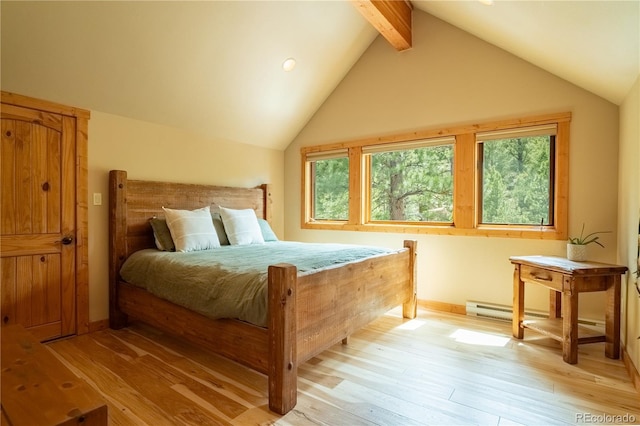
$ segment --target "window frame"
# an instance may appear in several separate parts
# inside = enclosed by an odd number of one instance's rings
[[[309,196],[308,209],[309,220],[313,222],[324,223],[342,223],[347,221],[347,219],[317,219],[315,202],[316,198],[316,181],[315,172],[317,165],[317,161],[328,160],[342,158],[346,158],[350,160],[348,154],[348,150],[333,150],[331,151],[322,151],[311,154],[307,154],[308,170],[308,179],[309,185],[306,193]],[[350,181],[350,176],[348,178]],[[349,193],[351,192],[349,188]]]
[[[490,122],[421,130],[408,133],[362,139],[301,148],[302,185],[301,202],[301,229],[307,229],[454,235],[486,236],[562,240],[567,238],[568,204],[569,148],[571,113],[566,112]],[[477,193],[481,190],[478,140],[475,135],[479,133],[521,128],[556,124],[555,153],[553,160],[553,219],[551,225],[506,225],[484,224],[479,220],[480,204],[481,200]],[[454,163],[453,178],[454,182],[453,213],[453,223],[425,222],[371,222],[368,217],[370,204],[369,173],[363,148],[394,143],[405,144],[424,139],[435,139],[453,136]],[[312,179],[310,157],[337,150],[347,150],[349,159],[349,219],[345,221],[316,221],[311,219],[312,207],[311,189]]]
[[[368,145],[363,147],[364,180],[364,223],[382,225],[386,224],[393,225],[403,225],[407,226],[416,225],[423,225],[453,226],[453,216],[451,221],[410,221],[388,220],[375,220],[371,219],[372,205],[372,154],[396,151],[406,151],[414,149],[447,146],[455,147],[455,137],[440,137],[438,138],[419,139],[407,142],[376,145]]]
[[[556,145],[557,125],[550,125],[536,126],[523,128],[509,129],[505,132],[490,132],[480,136],[480,132],[476,133],[477,161],[478,165],[477,170],[478,175],[477,180],[477,221],[478,225],[527,227],[532,226],[552,226],[555,218],[554,214],[555,206],[554,200],[555,186],[554,187],[556,173],[554,161],[556,153]],[[549,177],[549,202],[548,213],[550,224],[498,224],[488,223],[483,221],[484,189],[484,151],[485,143],[499,140],[525,136],[532,137],[546,135],[550,136],[549,147],[550,152]]]

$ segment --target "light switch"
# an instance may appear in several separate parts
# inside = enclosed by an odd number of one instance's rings
[[[102,205],[102,194],[100,193],[93,193],[93,205],[100,206],[98,205]]]

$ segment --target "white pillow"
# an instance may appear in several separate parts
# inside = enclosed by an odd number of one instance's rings
[[[220,213],[228,239],[231,245],[264,244],[264,239],[254,210],[250,209],[236,210],[219,207]]]
[[[163,207],[167,224],[174,242],[176,251],[181,252],[198,251],[220,247],[219,239],[215,230],[210,212],[210,207],[207,206],[202,208],[190,211],[188,210],[176,210]]]

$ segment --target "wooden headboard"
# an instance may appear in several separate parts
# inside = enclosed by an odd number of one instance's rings
[[[111,170],[109,176],[110,255],[117,253],[117,269],[131,253],[141,249],[155,247],[152,231],[148,220],[154,216],[164,217],[163,207],[191,210],[209,205],[212,212],[217,212],[220,205],[228,208],[239,209],[253,208],[258,217],[271,221],[270,207],[271,203],[269,185],[264,185],[254,188],[244,188],[135,180],[128,180],[126,171]]]

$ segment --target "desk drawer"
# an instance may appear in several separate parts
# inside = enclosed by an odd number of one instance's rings
[[[557,291],[562,291],[563,278],[563,274],[545,269],[525,265],[521,265],[520,274],[520,280],[527,282],[533,282],[553,289]]]

